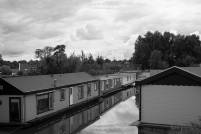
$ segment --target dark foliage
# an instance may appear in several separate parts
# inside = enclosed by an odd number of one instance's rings
[[[135,43],[135,51],[132,58],[131,59],[133,63],[139,65],[143,69],[161,69],[169,67],[176,65],[177,66],[193,66],[197,64],[200,64],[201,60],[201,42],[198,35],[180,35],[182,34],[175,35],[169,32],[164,32],[163,34],[157,31],[153,33],[152,32],[148,32],[143,36],[139,36],[136,42]]]

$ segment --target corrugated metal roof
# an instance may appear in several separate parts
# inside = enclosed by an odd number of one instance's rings
[[[15,87],[21,91],[25,93],[37,91],[47,89],[52,89],[50,88],[72,85],[86,82],[91,81],[97,80],[97,79],[90,75],[84,72],[80,72],[76,73],[70,73],[62,74],[46,75],[28,76],[13,77],[1,78],[4,80]]]

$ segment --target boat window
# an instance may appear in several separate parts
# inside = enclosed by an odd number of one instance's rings
[[[69,90],[70,96],[72,93],[73,87],[70,87]]]
[[[60,101],[64,101],[65,99],[65,89],[60,89]]]
[[[97,91],[97,87],[98,83],[96,83],[98,82],[94,83],[94,91]]]
[[[84,91],[83,84],[82,86],[78,86],[78,99],[82,99],[84,96]]]
[[[38,114],[49,111],[49,110],[53,109],[53,92],[49,92],[51,93],[40,94],[42,95],[37,95],[37,112]]]
[[[91,84],[87,84],[87,96],[91,96]]]

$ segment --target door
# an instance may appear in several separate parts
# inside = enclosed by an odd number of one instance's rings
[[[10,111],[9,109],[10,118],[10,122],[21,122],[21,98],[19,97],[10,97],[9,102],[9,107]]]
[[[70,87],[70,94],[69,92],[70,96],[70,105],[74,104],[73,103],[73,87]]]

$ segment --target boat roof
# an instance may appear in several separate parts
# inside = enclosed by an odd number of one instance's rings
[[[166,69],[162,71],[159,70],[156,74],[142,80],[140,80],[136,81],[136,85],[144,85],[148,84],[159,85],[185,85],[189,86],[191,85],[195,86],[196,85],[200,86],[201,84],[201,67],[181,67],[173,66],[173,67]]]
[[[2,80],[16,88],[22,92],[25,93],[35,92],[40,91],[46,89],[59,88],[57,87],[69,86],[83,83],[97,80],[96,78],[84,72],[80,72],[76,73],[71,73],[59,74],[45,75],[27,76],[23,76],[11,77],[1,78]]]

